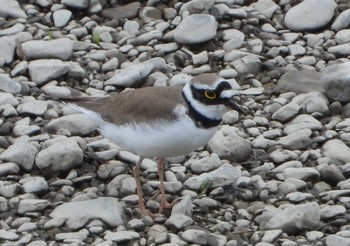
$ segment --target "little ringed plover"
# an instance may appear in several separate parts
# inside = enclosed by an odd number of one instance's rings
[[[84,97],[67,102],[68,106],[86,115],[96,122],[102,135],[124,149],[140,156],[139,161],[133,169],[137,189],[139,208],[144,215],[156,216],[146,209],[143,201],[140,177],[140,167],[144,158],[159,157],[157,165],[160,183],[160,190],[162,198],[158,214],[162,213],[163,209],[172,206],[167,202],[163,182],[163,158],[185,155],[205,145],[216,132],[225,112],[232,110],[242,112],[240,107],[235,102],[234,97],[238,92],[233,90],[229,82],[214,74],[202,74],[194,77],[183,87],[172,86],[158,87],[146,87],[120,93],[112,96],[96,98]]]

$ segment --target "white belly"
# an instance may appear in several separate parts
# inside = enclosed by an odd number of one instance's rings
[[[219,127],[215,127],[207,129],[197,128],[189,117],[187,116],[183,118],[183,119],[172,124],[164,123],[161,125],[148,125],[144,124],[139,126],[117,126],[107,122],[99,124],[101,134],[103,135],[117,145],[126,150],[144,157],[174,157],[187,154],[206,144],[215,133]]]

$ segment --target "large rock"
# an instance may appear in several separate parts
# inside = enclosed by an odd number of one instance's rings
[[[217,28],[218,24],[213,16],[206,14],[196,14],[185,17],[175,30],[174,38],[178,43],[189,44],[193,44],[200,43],[211,40],[216,36]]]
[[[286,13],[284,21],[286,27],[293,31],[311,31],[319,29],[325,26],[330,22],[333,17],[336,6],[337,6],[334,0],[305,0],[300,3],[292,8]]]

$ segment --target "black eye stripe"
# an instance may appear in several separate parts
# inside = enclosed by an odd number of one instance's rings
[[[225,81],[221,81],[219,85],[213,91],[216,95],[220,95],[221,92],[225,90],[229,90],[233,88],[232,87],[229,83],[230,82]],[[209,90],[207,89],[197,89],[195,86],[191,85],[191,89],[194,95],[198,92],[199,96],[200,94],[203,95],[205,91]]]
[[[192,85],[191,84],[191,89],[193,97],[199,101],[203,103],[208,105],[223,104],[229,99],[227,98],[221,98],[220,95],[222,91],[228,90],[232,89],[231,85],[226,81],[221,81],[217,87],[216,86],[215,90],[211,90],[217,95],[215,98],[211,99],[210,100],[207,96],[206,98],[205,92],[209,90],[207,89],[199,89]]]

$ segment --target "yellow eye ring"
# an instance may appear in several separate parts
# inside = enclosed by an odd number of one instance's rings
[[[205,94],[206,98],[211,99],[215,99],[216,97],[216,93],[215,92],[210,90],[206,90],[204,93],[204,96]]]

